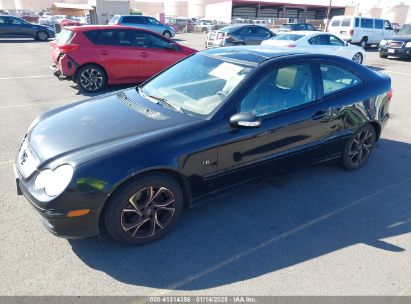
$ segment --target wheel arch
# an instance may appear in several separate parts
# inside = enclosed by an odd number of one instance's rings
[[[375,121],[371,121],[367,124],[369,124],[375,129],[376,133],[376,141],[378,141],[380,137],[381,131],[381,126],[379,122]]]
[[[105,75],[106,79],[106,83],[109,83],[109,77],[106,69],[103,65],[93,62],[88,62],[83,64],[82,64],[77,67],[75,72],[73,80],[77,83],[77,79],[79,71],[82,67],[89,65],[93,65],[97,66],[102,69]]]

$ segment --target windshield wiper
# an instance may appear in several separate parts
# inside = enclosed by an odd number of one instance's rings
[[[148,95],[144,93],[142,89],[139,86],[138,90],[140,94],[149,98],[153,99],[157,101],[156,104],[164,104],[181,113],[184,113],[185,115],[185,111],[181,108],[171,103],[166,99],[162,97],[152,95]]]

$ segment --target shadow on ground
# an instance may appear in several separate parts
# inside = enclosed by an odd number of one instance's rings
[[[0,38],[0,44],[5,43],[10,43],[8,44],[15,43],[47,43],[47,41],[41,41],[35,40],[32,38],[23,38],[11,39],[3,38],[5,39]]]
[[[179,223],[170,234],[155,243],[141,247],[128,247],[116,244],[104,238],[99,238],[69,241],[75,254],[89,266],[103,272],[124,283],[157,288],[174,288],[180,290],[196,290],[215,287],[257,277],[358,244],[367,244],[377,250],[386,250],[398,253],[405,250],[382,239],[411,232],[411,144],[382,139],[377,146],[367,166],[358,171],[347,172],[334,165],[310,168],[285,176],[272,177],[248,184],[199,206],[185,211]]]

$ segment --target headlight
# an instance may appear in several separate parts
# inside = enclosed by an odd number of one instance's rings
[[[35,178],[34,187],[39,190],[44,189],[46,195],[50,197],[54,197],[62,193],[66,188],[70,182],[72,178],[74,170],[71,165],[66,164],[58,167],[53,170],[48,169],[41,171],[39,175]]]
[[[411,42],[407,42],[405,46],[405,47],[410,48],[411,48]]]
[[[385,40],[381,40],[380,42],[380,46],[385,46],[387,43],[387,41]]]

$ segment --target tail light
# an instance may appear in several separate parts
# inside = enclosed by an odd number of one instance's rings
[[[388,101],[391,101],[393,95],[393,91],[391,87],[387,93],[387,97]]]
[[[80,47],[79,45],[75,44],[66,44],[58,46],[59,50],[64,53],[68,53],[79,49]]]
[[[354,30],[350,30],[349,33],[350,36],[353,36],[354,34]]]

